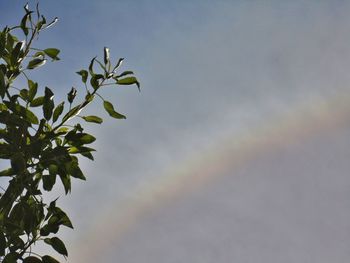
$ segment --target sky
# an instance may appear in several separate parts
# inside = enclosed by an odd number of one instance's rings
[[[141,93],[134,87],[109,87],[100,93],[115,104],[116,109],[127,116],[126,120],[118,121],[108,118],[98,102],[88,111],[105,117],[104,126],[89,125],[87,129],[97,136],[95,162],[80,160],[87,177],[87,182],[74,181],[70,196],[60,195],[59,204],[70,214],[75,230],[63,230],[62,237],[69,250],[68,262],[144,262],[165,263],[290,262],[347,262],[350,258],[349,162],[350,152],[350,47],[350,3],[346,1],[253,1],[196,0],[178,1],[143,0],[55,1],[40,2],[42,13],[48,18],[59,17],[59,23],[39,37],[37,47],[56,47],[61,49],[60,60],[33,73],[32,77],[55,91],[57,98],[63,97],[74,86],[83,91],[74,72],[87,67],[92,57],[102,55],[104,46],[110,47],[112,59],[124,58],[124,70],[133,70],[141,82]],[[22,15],[23,1],[0,0],[0,26],[17,24]]]

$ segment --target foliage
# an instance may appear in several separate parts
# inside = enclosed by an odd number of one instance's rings
[[[57,22],[57,18],[48,23],[40,13],[37,5],[35,11],[29,9],[28,5],[24,6],[25,14],[18,26],[4,28],[0,34],[0,158],[8,161],[9,167],[4,170],[0,171],[0,177],[8,178],[8,186],[0,196],[0,259],[4,263],[22,262],[27,263],[54,263],[59,261],[48,255],[41,256],[32,251],[33,245],[39,242],[43,242],[65,257],[69,256],[63,241],[56,235],[61,227],[73,228],[71,221],[65,212],[58,207],[55,200],[45,201],[43,193],[51,191],[59,178],[67,195],[71,190],[71,178],[85,180],[85,176],[79,165],[79,158],[84,157],[93,160],[93,149],[89,145],[95,141],[95,137],[85,132],[82,126],[75,119],[98,124],[102,124],[103,119],[97,116],[80,116],[80,112],[96,98],[102,99],[103,107],[110,116],[117,119],[124,119],[125,116],[117,112],[112,103],[104,99],[99,93],[102,88],[113,85],[129,85],[136,84],[140,90],[139,83],[131,71],[118,72],[123,60],[119,59],[115,65],[111,62],[108,48],[104,48],[103,62],[93,57],[88,68],[76,72],[80,75],[85,95],[83,101],[76,102],[77,89],[72,88],[67,95],[67,101],[55,103],[53,91],[46,86],[42,93],[39,89],[39,84],[33,80],[29,78],[29,73],[45,64],[47,60],[58,61],[60,50],[54,48],[40,49],[34,48],[33,44],[43,30],[48,28]],[[25,40],[19,40],[14,33],[22,35]],[[15,86],[18,82],[27,84],[20,88]]]

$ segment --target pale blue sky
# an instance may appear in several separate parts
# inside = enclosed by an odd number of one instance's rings
[[[89,126],[96,136],[96,162],[83,162],[88,179],[87,183],[75,182],[71,196],[61,198],[61,203],[69,212],[77,229],[63,232],[71,254],[68,262],[153,262],[157,263],[202,262],[277,262],[347,262],[350,258],[349,168],[350,100],[350,32],[349,3],[345,1],[97,1],[64,1],[42,1],[42,11],[48,18],[58,16],[61,22],[40,37],[39,46],[61,48],[61,60],[38,71],[34,77],[63,95],[74,85],[78,87],[78,77],[74,72],[88,65],[91,58],[102,54],[103,46],[109,46],[113,58],[125,57],[124,69],[133,69],[143,85],[141,94],[134,88],[107,89],[102,93],[115,103],[117,109],[129,117],[124,121],[106,120],[102,127]],[[16,23],[22,14],[22,1],[0,0],[0,25]],[[91,109],[105,115],[97,104]]]

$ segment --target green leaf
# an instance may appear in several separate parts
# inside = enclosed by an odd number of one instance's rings
[[[36,58],[32,60],[28,63],[27,68],[28,69],[34,69],[43,65],[46,63],[46,59],[38,58]]]
[[[72,145],[77,145],[88,144],[93,143],[96,139],[95,137],[89,134],[85,133],[68,133],[65,137],[68,142]]]
[[[28,121],[33,124],[39,124],[39,121],[37,117],[34,113],[22,106],[18,104],[15,105],[16,112],[23,116]]]
[[[119,113],[114,110],[114,106],[110,102],[105,100],[103,104],[104,108],[111,117],[118,119],[125,119],[127,118],[123,115]]]
[[[21,90],[20,91],[20,97],[25,101],[29,100],[28,99],[28,94],[29,94],[27,89],[23,89]]]
[[[46,55],[47,55],[54,60],[59,60],[59,58],[57,57],[60,52],[60,50],[55,48],[48,48],[44,50],[43,50]]]
[[[75,73],[79,74],[82,78],[82,82],[85,83],[86,83],[88,76],[88,72],[85,70],[81,70]]]
[[[46,238],[45,237],[44,242],[50,245],[59,253],[65,256],[68,256],[68,253],[66,248],[63,242],[57,237],[54,237],[50,238]]]
[[[73,108],[67,113],[66,113],[62,119],[62,122],[66,122],[67,121],[71,118],[72,118],[78,114],[79,114],[79,113],[81,110],[81,105],[77,105],[79,106],[76,106]]]
[[[90,80],[90,83],[92,87],[96,90],[98,87],[99,89],[99,85],[100,85],[97,77],[95,76],[97,75],[93,75]]]
[[[48,255],[46,255],[42,257],[42,263],[61,263],[52,257]]]
[[[39,96],[41,97],[38,97],[32,100],[30,104],[31,107],[38,107],[43,105],[45,100],[45,97],[43,96]]]
[[[0,173],[0,177],[4,177],[11,176],[16,174],[14,170],[11,168],[7,168],[9,169],[2,170]]]
[[[140,85],[136,78],[134,77],[127,77],[123,79],[117,79],[116,83],[120,85],[129,85],[136,84],[139,90],[140,90]]]
[[[53,122],[56,122],[58,118],[62,113],[64,108],[64,102],[60,103],[55,109],[53,115]]]
[[[89,72],[91,76],[95,75],[95,74],[93,70],[93,65],[96,58],[95,56],[91,61],[89,67]]]
[[[23,263],[42,263],[42,259],[41,261],[39,258],[32,256],[30,256],[26,258],[23,260]]]
[[[28,80],[28,85],[29,89],[28,96],[28,101],[31,102],[34,98],[37,92],[38,84],[39,83],[35,83],[31,80]]]
[[[116,79],[117,77],[117,79],[124,76],[129,75],[135,74],[132,72],[134,71],[125,71],[120,74],[115,76]]]
[[[72,146],[71,148],[70,146],[69,153],[74,154],[79,153],[83,153],[88,152],[95,151],[95,149],[89,147],[79,146],[78,147]]]
[[[124,58],[120,58],[117,63],[115,67],[113,68],[113,72],[114,72],[122,65]]]
[[[85,101],[86,99],[87,103],[89,103],[94,99],[94,95],[93,95],[89,93],[85,96]]]
[[[85,121],[95,123],[101,124],[103,121],[103,119],[97,116],[96,116],[90,115],[92,116],[86,116],[82,117]]]

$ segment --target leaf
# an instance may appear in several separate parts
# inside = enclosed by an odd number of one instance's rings
[[[14,170],[11,168],[7,168],[9,169],[2,170],[0,173],[0,177],[4,177],[11,176],[16,174]]]
[[[32,256],[30,256],[26,258],[23,260],[23,263],[42,263],[42,259],[41,261],[39,258]]]
[[[48,48],[44,50],[43,50],[46,55],[47,55],[54,60],[59,60],[59,57],[57,57],[60,52],[60,50],[55,48]]]
[[[74,100],[76,96],[77,92],[77,91],[73,86],[70,91],[67,95],[68,102],[71,104]]]
[[[38,58],[36,58],[32,60],[28,63],[27,68],[28,69],[33,69],[41,66],[45,64],[46,63],[46,59]]]
[[[71,181],[69,175],[68,175],[65,173],[60,172],[59,175],[65,190],[65,194],[67,194],[71,192]]]
[[[74,147],[70,147],[69,152],[70,153],[72,154],[81,153],[95,151],[95,149],[89,147],[79,146],[78,147],[72,146]]]
[[[4,97],[6,92],[8,79],[7,80],[7,76],[2,72],[4,71],[0,70],[0,95],[3,99]]]
[[[94,95],[93,95],[89,93],[85,96],[85,101],[86,99],[87,103],[89,103],[94,99]]]
[[[103,119],[97,116],[96,116],[90,115],[92,116],[86,116],[82,117],[85,121],[95,123],[101,124],[103,121]]]
[[[41,97],[38,97],[32,100],[30,104],[31,107],[38,107],[44,104],[44,100],[45,100],[44,96],[39,96]]]
[[[57,222],[59,225],[63,225],[72,229],[73,229],[73,226],[69,218],[65,212],[58,207],[55,207],[54,212],[54,213],[57,218]]]
[[[75,162],[73,159],[73,161],[65,163],[65,168],[68,174],[70,174],[72,177],[77,178],[82,180],[86,180],[86,178],[79,167],[77,159]]]
[[[88,72],[85,70],[81,70],[75,73],[79,74],[82,78],[82,82],[85,83],[86,83],[88,76]]]
[[[52,113],[54,108],[54,104],[53,99],[54,93],[47,87],[45,87],[45,92],[43,108],[43,113],[46,120],[50,120],[51,116],[52,118]]]
[[[79,114],[79,113],[81,110],[81,105],[77,105],[79,106],[76,106],[73,108],[67,113],[66,113],[62,119],[62,122],[66,122],[67,121],[71,118],[72,118],[78,114]]]
[[[49,174],[51,175],[45,175],[42,177],[43,185],[43,189],[47,191],[51,191],[56,182],[56,175],[55,175]]]
[[[60,103],[55,109],[53,115],[53,122],[56,122],[58,118],[62,113],[64,108],[64,102]]]
[[[42,257],[42,263],[61,263],[52,257],[48,255],[46,255]]]
[[[139,90],[140,90],[140,85],[136,78],[134,77],[127,77],[123,79],[117,79],[116,82],[117,84],[122,85],[129,85],[136,84]]]
[[[99,85],[100,85],[97,77],[95,76],[97,75],[93,75],[90,80],[90,83],[92,87],[96,90],[98,87],[99,89]]]
[[[28,18],[30,14],[30,13],[28,10],[27,12],[24,16],[21,21],[20,26],[22,30],[26,37],[28,35],[29,31],[26,25],[27,23]]]
[[[135,74],[132,72],[134,71],[125,71],[120,74],[115,76],[116,79],[117,77],[117,79],[124,76],[129,75]]]
[[[115,67],[113,69],[114,74],[116,70],[121,66],[124,59],[125,58],[120,58],[117,63]]]
[[[65,137],[67,141],[71,144],[76,146],[77,145],[89,144],[93,143],[96,139],[95,137],[89,134],[85,133],[75,133],[77,134],[72,133],[68,133]]]
[[[11,57],[11,61],[13,65],[14,65],[22,59],[20,58],[23,54],[22,49],[24,48],[25,44],[25,42],[23,41],[19,42],[15,45],[15,47],[12,52]]]
[[[58,18],[56,16],[53,21],[48,24],[45,28],[46,29],[54,25],[58,22]]]
[[[7,245],[4,233],[1,230],[0,235],[0,256],[4,256],[5,254],[5,252]]]
[[[31,80],[28,80],[28,85],[29,89],[28,94],[28,101],[31,102],[34,98],[37,92],[38,84],[39,83],[35,83]]]
[[[89,72],[91,76],[95,75],[95,74],[93,70],[93,65],[96,58],[95,56],[91,61],[89,67]]]
[[[125,119],[127,118],[123,115],[119,113],[114,110],[114,106],[110,102],[105,100],[103,104],[104,108],[111,117],[118,119]]]
[[[109,48],[105,47],[104,48],[104,63],[107,65],[109,63],[110,59],[110,52]]]
[[[20,90],[20,97],[25,101],[29,100],[28,99],[28,90],[27,89],[24,89]]]
[[[59,253],[65,256],[68,256],[68,253],[66,248],[63,242],[57,237],[54,237],[50,238],[46,238],[45,237],[44,242],[50,245]]]
[[[17,259],[19,255],[15,252],[10,252],[12,253],[7,254],[3,259],[2,263],[16,263],[17,261]]]
[[[37,117],[34,113],[22,106],[18,104],[15,105],[16,112],[23,116],[28,121],[33,124],[39,124],[39,121]]]

